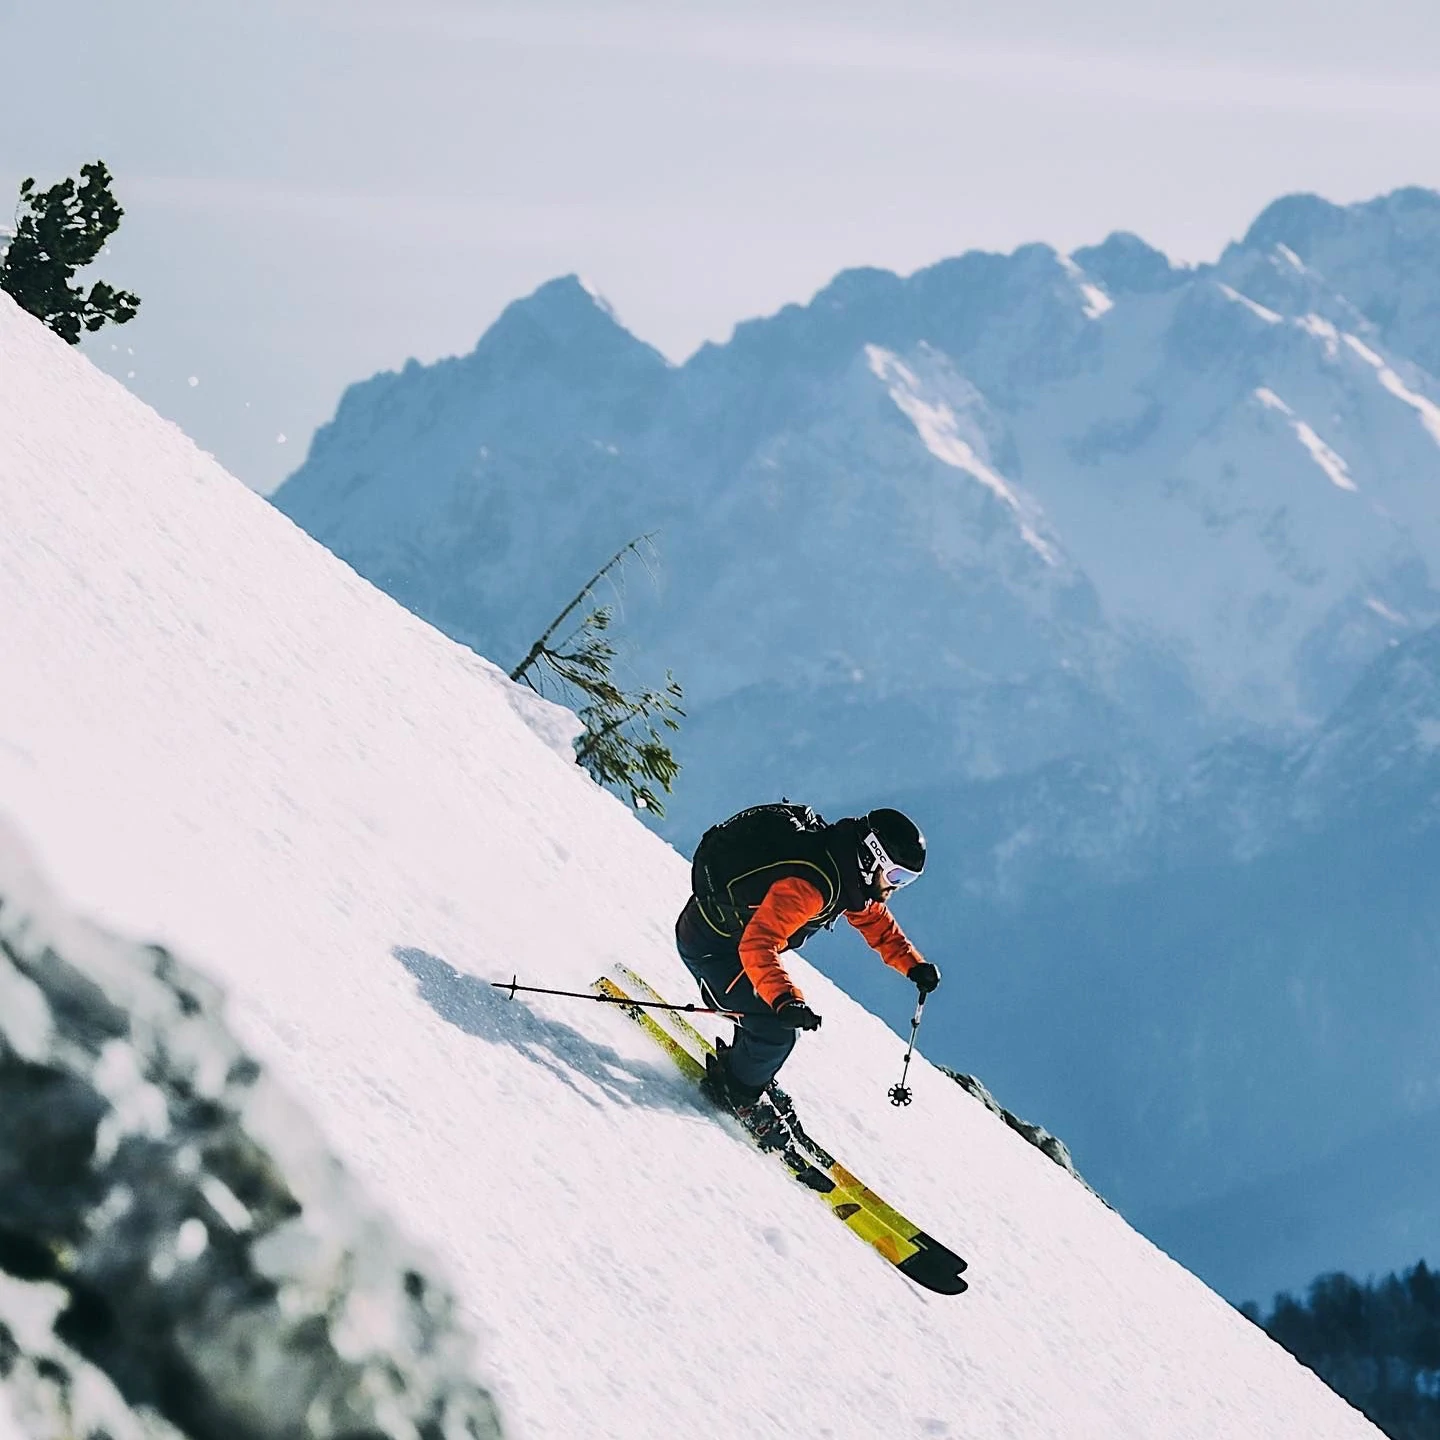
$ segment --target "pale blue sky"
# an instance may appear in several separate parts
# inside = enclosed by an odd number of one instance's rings
[[[1029,5],[716,0],[559,4],[544,0],[124,0],[0,0],[0,194],[9,198],[27,173],[47,184],[99,155],[111,165],[127,217],[101,274],[143,295],[141,319],[86,342],[89,351],[253,485],[268,489],[292,469],[347,383],[383,368],[468,350],[505,304],[553,275],[577,270],[609,298],[627,325],[677,360],[745,318],[809,296],[843,266],[874,263],[904,272],[973,247],[1005,250],[1037,238],[1066,250],[1130,228],[1181,260],[1211,260],[1276,195],[1308,189],[1345,203],[1410,183],[1440,188],[1440,7],[1431,0],[1372,0],[1317,14],[1312,0],[1235,0],[1172,7],[1149,0],[1034,0]]]

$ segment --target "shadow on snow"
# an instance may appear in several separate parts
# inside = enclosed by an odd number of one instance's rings
[[[391,953],[416,980],[419,995],[441,1019],[470,1035],[495,1043],[508,1044],[532,1062],[544,1068],[593,1106],[602,1103],[575,1078],[582,1075],[614,1102],[683,1112],[704,1109],[698,1096],[688,1096],[679,1077],[628,1058],[562,1022],[537,1015],[524,1001],[511,999],[488,982],[460,972],[443,959],[416,947],[394,946]]]

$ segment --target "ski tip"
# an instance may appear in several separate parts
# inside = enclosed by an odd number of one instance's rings
[[[917,1284],[933,1293],[945,1295],[956,1295],[964,1293],[969,1289],[968,1281],[954,1272],[946,1272],[939,1274],[930,1274],[922,1270],[918,1271],[907,1264],[903,1264],[899,1267],[900,1271]]]
[[[918,1246],[924,1254],[929,1264],[938,1268],[953,1269],[957,1274],[969,1268],[967,1261],[923,1231],[916,1231],[909,1237],[912,1243]]]
[[[922,1251],[901,1262],[897,1268],[916,1283],[936,1293],[950,1295],[965,1293],[969,1283],[959,1273],[966,1268],[966,1261],[953,1256],[948,1262],[940,1261]]]

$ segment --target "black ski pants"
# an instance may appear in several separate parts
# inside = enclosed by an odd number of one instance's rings
[[[777,1020],[771,1008],[755,991],[741,964],[737,942],[718,936],[704,921],[692,896],[676,922],[676,943],[681,959],[697,981],[706,1004],[740,1012],[726,1066],[734,1080],[744,1087],[764,1088],[773,1079],[794,1048],[797,1031]]]

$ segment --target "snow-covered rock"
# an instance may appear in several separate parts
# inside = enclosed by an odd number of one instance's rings
[[[72,1440],[76,1437],[108,1436],[112,1440],[186,1440],[186,1436],[149,1405],[129,1403],[104,1371],[57,1337],[56,1329],[70,1294],[59,1285],[18,1280],[0,1268],[0,1440]]]
[[[1082,1184],[1086,1183],[1076,1169],[1068,1148],[1063,1141],[1042,1126],[1026,1121],[1003,1106],[978,1077],[952,1070],[943,1066],[939,1068],[1011,1128]]]
[[[447,1289],[345,1172],[314,1125],[230,1033],[215,986],[161,947],[126,944],[70,917],[33,872],[13,829],[0,823],[0,1383],[32,1436],[240,1437],[453,1435],[488,1440],[501,1434],[491,1398],[469,1377],[472,1347]]]

